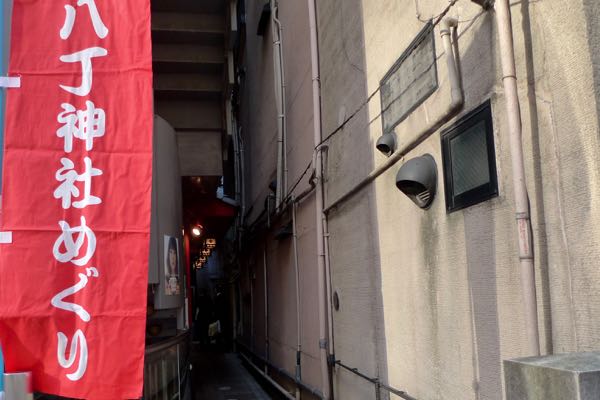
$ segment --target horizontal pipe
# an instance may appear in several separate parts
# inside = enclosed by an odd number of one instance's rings
[[[238,340],[237,344],[247,352],[251,354],[255,358],[259,360],[263,363],[267,365],[273,370],[282,375],[293,382],[305,391],[322,400],[324,399],[322,392],[318,389],[300,380],[296,379],[294,375],[290,373],[286,370],[275,365],[272,362],[268,361],[259,355],[255,353],[245,344]]]
[[[273,386],[281,392],[286,398],[291,400],[295,400],[295,397],[290,394],[286,389],[281,386],[271,378],[263,371],[256,366],[248,357],[242,354],[239,355],[258,373],[264,378]]]
[[[358,369],[350,367],[344,364],[340,360],[336,360],[334,363],[345,369],[366,380],[384,389],[389,392],[406,400],[417,400],[417,399],[407,394],[406,392],[396,389],[381,382],[379,379],[370,377],[358,371]]]

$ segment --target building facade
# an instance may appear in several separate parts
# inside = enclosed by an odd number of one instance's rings
[[[277,178],[277,89],[272,52],[277,50],[269,25],[264,36],[255,35],[265,5],[248,2],[245,82],[241,124],[250,158],[246,164],[250,225],[266,207],[271,220],[252,237],[252,250],[244,258],[241,284],[248,296],[243,337],[274,364],[294,374],[296,338],[293,236],[296,232],[300,269],[302,381],[323,391],[326,385],[319,371],[319,344],[329,346],[333,396],[342,399],[376,398],[374,385],[343,367],[347,366],[420,399],[502,399],[504,394],[502,360],[535,354],[528,328],[521,258],[534,260],[536,333],[540,354],[590,351],[599,348],[599,278],[595,261],[599,255],[597,219],[599,112],[598,6],[593,2],[523,1],[510,6],[522,131],[522,148],[532,240],[519,239],[516,216],[515,188],[507,97],[504,85],[498,12],[467,1],[450,1],[329,1],[316,3],[322,132],[323,144],[317,148],[323,159],[324,209],[330,286],[327,312],[332,322],[333,342],[319,332],[317,221],[316,191],[297,204],[297,221],[291,237],[274,239],[291,220],[292,202],[270,203],[269,183]],[[290,200],[308,187],[314,168],[313,116],[309,6],[303,2],[281,2],[276,6],[283,35],[287,176],[283,200]],[[428,207],[422,210],[396,187],[400,167],[427,153],[435,160],[437,193]],[[465,102],[448,113],[453,97],[443,34],[448,17],[456,20],[456,31],[449,25]],[[377,150],[376,145],[384,133],[395,138],[397,163]],[[532,244],[524,258],[519,247],[523,242]],[[310,172],[300,179],[307,164]]]

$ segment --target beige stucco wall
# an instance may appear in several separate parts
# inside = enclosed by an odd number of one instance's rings
[[[331,213],[329,221],[333,288],[340,294],[341,308],[334,316],[336,358],[405,391],[420,399],[499,399],[503,397],[501,359],[527,355],[514,216],[511,169],[494,12],[480,14],[480,8],[469,2],[459,2],[449,14],[459,19],[460,47],[466,98],[464,114],[491,98],[500,196],[450,215],[445,208],[439,131],[408,154],[405,160],[428,152],[433,155],[438,165],[438,196],[429,210],[421,211],[395,188],[395,176],[401,161],[346,204]],[[515,44],[524,132],[523,140],[534,235],[542,352],[597,350],[600,343],[600,273],[595,261],[600,257],[598,196],[600,164],[597,95],[597,53],[591,53],[589,35],[598,33],[590,24],[599,17],[597,7],[589,2],[549,0],[538,2],[525,0],[512,5]],[[331,0],[318,3],[324,135],[336,129],[342,116],[350,115],[376,90],[382,77],[424,25],[415,18],[414,1]],[[327,172],[327,196],[333,201],[385,159],[373,147],[381,131],[379,98],[378,94],[329,144]],[[450,101],[445,62],[438,62],[440,88],[395,130],[400,140],[434,120]],[[337,399],[375,399],[373,385],[337,368],[333,376]],[[447,1],[419,1],[424,19],[438,14],[448,5]],[[436,28],[436,55],[442,56],[439,32]]]

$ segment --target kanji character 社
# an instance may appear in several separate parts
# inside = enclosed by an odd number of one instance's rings
[[[92,160],[88,157],[84,157],[85,168],[84,172],[80,175],[74,170],[74,164],[69,158],[61,158],[62,167],[56,172],[55,177],[57,181],[62,182],[54,192],[54,198],[62,200],[62,205],[63,209],[68,209],[72,206],[76,208],[83,208],[89,205],[94,205],[102,203],[102,200],[98,197],[91,195],[91,177],[102,175],[102,170],[92,167]],[[76,187],[75,182],[84,182],[84,193],[82,199],[71,203],[72,197],[79,197],[80,193],[79,189]]]
[[[101,47],[92,47],[67,55],[60,56],[60,61],[67,63],[71,63],[80,62],[82,67],[82,76],[81,85],[78,87],[74,87],[63,85],[58,85],[64,90],[78,96],[87,96],[91,91],[93,79],[92,62],[92,58],[97,57],[102,57],[107,55],[108,51]]]
[[[71,104],[65,103],[61,105],[64,111],[59,114],[57,119],[63,126],[58,129],[56,133],[58,137],[64,138],[64,151],[68,153],[72,152],[72,147],[73,137],[86,141],[86,150],[89,151],[93,149],[93,142],[94,138],[101,137],[105,135],[105,113],[103,109],[95,107],[94,103],[90,101],[86,101],[86,110],[77,110]]]
[[[81,225],[72,227],[65,221],[60,221],[59,225],[62,231],[60,235],[56,240],[53,247],[53,255],[56,260],[62,263],[70,262],[78,266],[83,266],[91,259],[95,252],[96,244],[96,237],[94,232],[87,226],[85,217],[81,216]],[[87,246],[84,253],[80,254],[85,243],[87,238]],[[64,252],[60,250],[64,247]],[[76,234],[76,239],[73,238]]]
[[[102,21],[94,0],[78,0],[77,5],[79,7],[87,5],[92,22],[93,27],[96,34],[99,38],[104,39],[108,34],[109,30]],[[76,15],[76,9],[70,5],[65,5],[66,16],[65,17],[65,21],[60,31],[60,37],[64,40],[70,37],[70,35],[74,26]]]

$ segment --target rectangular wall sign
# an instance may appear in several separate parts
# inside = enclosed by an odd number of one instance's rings
[[[389,133],[432,94],[438,87],[434,36],[433,31],[433,25],[429,22],[403,53],[381,81],[381,89],[380,94],[381,100],[383,133]]]
[[[8,90],[7,97],[1,231],[12,231],[12,244],[0,244],[0,338],[8,372],[31,371],[33,390],[40,392],[84,399],[114,399],[139,398],[142,393],[150,218],[152,154],[152,77],[149,0],[14,0],[8,76],[20,77],[21,87]]]

